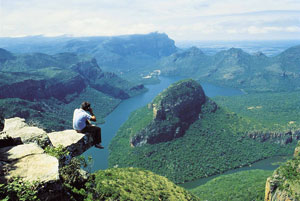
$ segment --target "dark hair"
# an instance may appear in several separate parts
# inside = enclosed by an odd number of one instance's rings
[[[81,109],[86,110],[84,111],[88,111],[90,107],[90,103],[88,102],[83,102],[81,105]]]

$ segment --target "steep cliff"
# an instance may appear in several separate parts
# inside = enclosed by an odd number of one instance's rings
[[[298,145],[295,150],[293,159],[289,160],[285,164],[281,166],[276,170],[275,171],[272,176],[268,178],[266,182],[265,197],[265,201],[296,201],[300,200],[300,156],[299,152],[300,148],[300,142],[298,142]]]
[[[184,80],[172,85],[158,95],[148,107],[153,111],[153,120],[147,127],[143,129],[132,137],[130,141],[133,146],[141,146],[146,143],[151,144],[170,141],[176,138],[182,137],[191,124],[195,122],[198,119],[201,112],[202,105],[207,101],[203,90],[200,84],[193,80]]]
[[[62,200],[65,191],[63,183],[65,182],[64,168],[71,163],[71,158],[81,154],[95,144],[91,134],[80,134],[73,130],[64,131],[52,133],[47,133],[41,129],[36,127],[30,126],[26,124],[24,119],[17,118],[5,119],[4,129],[0,134],[0,180],[1,186],[0,195],[0,199],[9,198],[12,200],[26,200],[35,196],[35,200],[39,198],[41,200]],[[80,170],[73,169],[74,176]],[[28,194],[28,192],[36,192],[33,194]],[[17,191],[23,191],[19,195]]]

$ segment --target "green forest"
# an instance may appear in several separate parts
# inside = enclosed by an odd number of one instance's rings
[[[284,146],[266,141],[263,143],[249,138],[247,134],[253,132],[262,131],[262,133],[270,131],[270,127],[258,121],[255,121],[245,115],[239,115],[220,105],[216,112],[210,113],[202,113],[201,118],[192,124],[186,132],[184,136],[171,141],[152,145],[147,144],[141,147],[131,147],[129,141],[130,137],[149,124],[153,117],[152,111],[146,107],[139,109],[131,114],[129,118],[122,126],[111,142],[110,147],[109,166],[128,167],[141,167],[152,171],[160,175],[165,176],[175,183],[181,183],[199,178],[221,173],[227,170],[245,166],[262,159],[277,155],[285,155],[292,154],[296,143],[288,144]],[[283,107],[281,110],[285,112],[284,105],[279,105]],[[282,115],[278,112],[277,115]]]
[[[248,201],[252,200],[259,201],[264,201],[265,191],[265,184],[268,177],[272,175],[273,171],[257,170],[253,170],[249,171],[244,171],[227,175],[223,175],[216,178],[210,181],[205,184],[190,190],[201,199],[199,200],[220,201]]]

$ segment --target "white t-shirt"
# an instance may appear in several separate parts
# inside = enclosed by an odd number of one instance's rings
[[[74,110],[73,119],[73,128],[76,130],[81,130],[85,128],[86,126],[86,120],[90,120],[92,116],[82,109],[76,109]]]

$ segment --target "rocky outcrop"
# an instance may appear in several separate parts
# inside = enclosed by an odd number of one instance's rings
[[[91,60],[79,62],[71,66],[71,69],[76,72],[80,74],[91,87],[103,93],[119,99],[126,99],[138,93],[140,93],[145,90],[144,85],[138,85],[130,87],[132,85],[128,82],[120,78],[115,74],[110,72],[103,72],[99,66],[98,65],[96,59]]]
[[[206,101],[206,97],[202,88],[200,84],[193,80],[185,80],[176,83],[172,85],[156,97],[153,101],[148,107],[153,110],[153,120],[148,126],[138,133],[132,137],[130,141],[133,146],[141,146],[147,143],[152,144],[169,141],[176,138],[183,136],[185,132],[192,123],[198,119],[201,111],[202,106]]]
[[[5,120],[4,127],[2,134],[13,139],[14,141],[22,143],[30,143],[32,142],[37,144],[42,147],[44,147],[50,144],[50,142],[46,132],[43,130],[39,128],[30,126],[24,122],[26,120],[18,117],[14,117],[16,118],[7,119]]]
[[[300,143],[299,141],[298,145],[295,150],[294,157],[293,159],[288,161],[284,164],[274,171],[273,175],[267,179],[266,183],[265,194],[265,201],[296,201],[300,200],[300,157],[299,153],[300,147]]]
[[[1,168],[2,172],[1,177],[2,182],[9,179],[13,177],[20,177],[26,180],[31,182],[36,181],[43,183],[51,182],[51,183],[59,181],[59,164],[58,159],[45,153],[43,149],[33,142],[29,144],[25,144],[14,146],[5,147],[0,149],[0,159],[2,167]]]
[[[63,160],[66,159],[70,159],[81,154],[86,150],[95,144],[91,134],[82,134],[72,130],[64,130],[66,131],[47,133],[39,128],[30,126],[26,124],[24,119],[16,117],[11,119],[5,119],[4,129],[0,134],[0,182],[3,183],[9,182],[13,178],[19,177],[26,181],[32,182],[37,181],[40,186],[38,196],[43,200],[55,200],[55,197],[62,193],[62,182],[60,174],[60,169],[63,168],[68,160]],[[62,146],[64,148],[68,150],[69,155],[66,157],[62,160],[50,155],[43,149],[46,145],[56,147]],[[49,194],[49,188],[53,193]]]
[[[297,131],[278,132],[262,132],[264,131],[258,132],[254,132],[248,133],[248,137],[249,137],[252,139],[262,142],[271,142],[276,144],[285,145],[290,143],[294,141],[296,141],[300,139],[300,130],[295,130]]]
[[[74,130],[66,130],[64,131],[48,133],[48,136],[53,146],[56,147],[62,146],[68,150],[70,154],[71,158],[79,155],[86,151],[88,149],[95,144],[94,142],[91,134],[86,134],[78,133]]]

